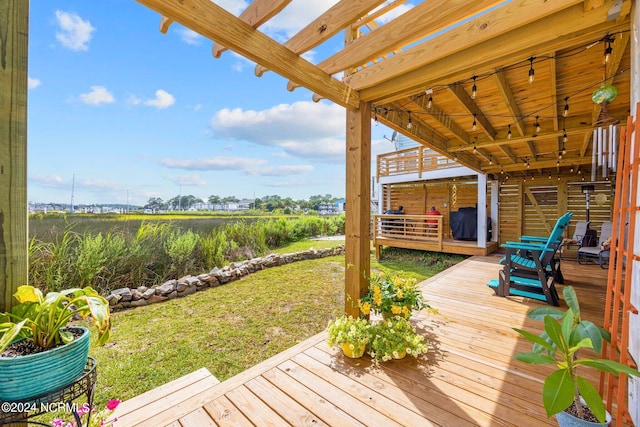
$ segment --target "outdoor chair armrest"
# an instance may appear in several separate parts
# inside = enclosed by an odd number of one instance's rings
[[[533,244],[529,244],[521,242],[507,242],[501,245],[501,246],[505,248],[516,249],[533,250],[549,252],[550,251],[555,251],[555,248],[546,248],[542,245]]]
[[[520,239],[520,241],[528,242],[545,243],[547,242],[548,238],[544,237],[536,236],[521,236]]]

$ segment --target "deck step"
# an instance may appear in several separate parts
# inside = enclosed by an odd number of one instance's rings
[[[194,396],[209,388],[215,386],[221,382],[204,367],[196,371],[125,401],[124,401],[117,407],[112,416],[118,419],[117,424],[120,427],[139,425],[144,422],[153,424],[153,417],[165,411],[168,407],[173,406]]]

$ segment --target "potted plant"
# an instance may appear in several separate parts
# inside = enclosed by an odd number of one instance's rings
[[[14,296],[19,302],[10,312],[0,314],[0,400],[13,401],[26,399],[47,393],[70,383],[82,373],[87,360],[90,341],[90,334],[87,328],[76,326],[69,327],[67,322],[76,317],[85,318],[90,317],[98,330],[98,344],[102,345],[108,340],[110,333],[110,313],[108,301],[90,287],[69,289],[59,292],[51,292],[44,296],[40,290],[31,286],[20,286]]]
[[[398,274],[394,273],[385,273],[381,272],[371,276],[369,280],[369,290],[358,302],[361,313],[366,316],[372,311],[376,313],[382,314],[385,318],[393,316],[402,316],[406,318],[410,317],[413,310],[419,310],[428,309],[429,311],[436,312],[430,305],[426,303],[420,290],[417,285],[415,278],[405,278]]]
[[[566,312],[550,307],[541,307],[528,312],[528,317],[544,321],[544,330],[539,336],[517,328],[513,329],[534,343],[532,352],[519,353],[514,356],[517,360],[533,364],[553,364],[558,368],[545,379],[543,387],[543,401],[547,416],[556,415],[559,426],[592,425],[608,424],[611,420],[598,391],[588,380],[578,374],[580,369],[591,368],[614,374],[624,373],[629,375],[640,376],[640,371],[614,361],[595,358],[580,358],[577,353],[580,349],[587,348],[597,353],[601,352],[603,340],[609,338],[608,333],[591,322],[581,319],[579,305],[574,289],[568,286],[563,289],[564,298],[569,308]]]
[[[354,358],[362,357],[369,342],[370,336],[369,332],[371,325],[368,320],[345,315],[337,318],[329,322],[326,329],[327,337],[327,341],[331,347],[335,344],[340,345],[344,353],[347,357]]]
[[[371,339],[369,345],[369,353],[376,364],[380,361],[387,361],[393,359],[400,359],[404,357],[408,354],[417,357],[422,353],[426,353],[428,346],[423,336],[419,335],[407,319],[401,316],[396,316],[376,323],[370,329]]]

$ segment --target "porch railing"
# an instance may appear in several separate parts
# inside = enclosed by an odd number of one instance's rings
[[[414,240],[435,243],[442,247],[443,234],[442,230],[443,216],[431,215],[397,215],[386,214],[382,215],[373,215],[374,235],[377,238],[389,238],[405,240]]]
[[[423,146],[377,155],[377,178],[402,174],[417,173],[421,178],[423,172],[459,166],[459,164],[445,156],[438,154]]]

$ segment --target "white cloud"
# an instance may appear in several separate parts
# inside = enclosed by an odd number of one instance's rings
[[[138,97],[134,95],[129,95],[126,102],[129,105],[133,106],[138,105],[142,103],[142,100]]]
[[[188,106],[186,107],[195,112],[200,111],[202,108],[202,104],[196,104],[192,106]]]
[[[186,44],[196,46],[200,45],[204,41],[204,37],[192,30],[187,28],[179,28],[178,33],[182,41]]]
[[[165,91],[160,89],[155,92],[156,98],[154,99],[148,100],[144,102],[144,105],[151,106],[159,109],[163,109],[167,108],[175,103],[175,99],[172,95]]]
[[[248,6],[248,2],[241,0],[216,0],[215,3],[226,10],[230,13],[237,16]]]
[[[213,158],[191,159],[162,159],[161,164],[169,168],[192,170],[210,171],[223,170],[249,170],[254,167],[266,164],[266,160],[240,157],[211,157]]]
[[[161,164],[168,168],[175,169],[206,171],[237,171],[242,172],[247,175],[258,176],[287,176],[304,174],[313,171],[314,167],[310,165],[285,165],[269,166],[266,160],[262,159],[241,157],[210,157],[212,158],[190,159],[174,159],[166,158],[161,160]]]
[[[344,160],[345,140],[345,109],[335,104],[306,102],[298,102],[293,104],[281,104],[265,110],[222,109],[211,119],[211,127],[215,136],[219,137],[253,142],[261,145],[281,148],[289,155],[322,161],[338,162]]]
[[[56,32],[56,39],[66,48],[77,51],[84,51],[88,50],[88,44],[92,37],[92,33],[96,30],[88,20],[84,20],[75,13],[71,12],[65,12],[58,10],[55,12],[58,28]]]
[[[175,184],[179,185],[190,186],[203,187],[207,185],[207,181],[203,179],[196,175],[190,174],[189,175],[169,176],[169,180]]]
[[[39,79],[28,77],[28,89],[34,89],[41,85],[41,81]]]
[[[81,102],[92,105],[98,105],[106,103],[111,103],[115,102],[115,98],[113,96],[105,87],[101,86],[91,86],[91,92],[81,94],[80,96]]]
[[[53,175],[55,176],[29,176],[29,181],[37,184],[43,187],[50,188],[58,188],[67,187],[69,183],[65,181],[62,177]]]
[[[281,166],[275,166],[255,167],[247,172],[252,175],[269,176],[281,176],[300,175],[314,170],[313,166],[309,165],[285,165]]]

